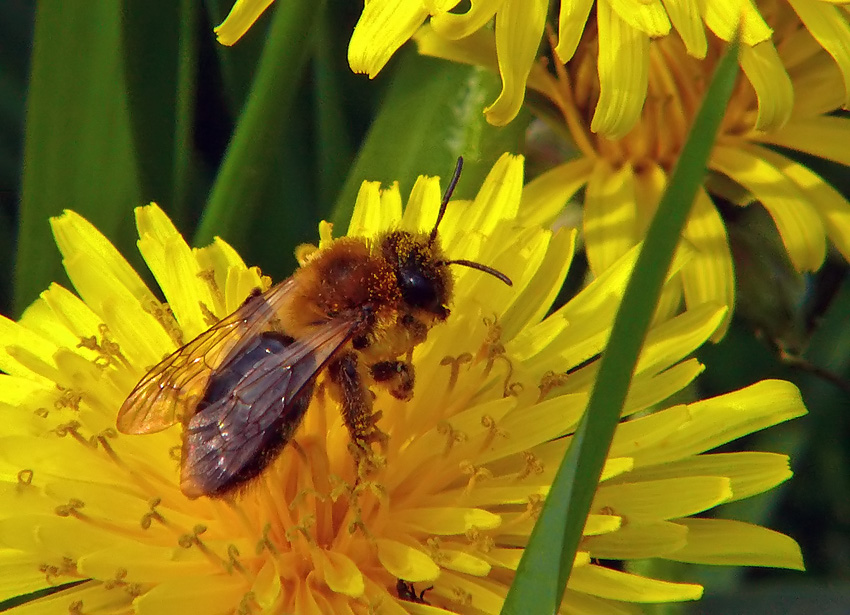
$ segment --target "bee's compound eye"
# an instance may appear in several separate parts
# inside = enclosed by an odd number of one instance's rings
[[[441,302],[438,296],[436,287],[432,280],[428,279],[418,267],[401,267],[398,274],[398,281],[404,301],[411,306],[427,310],[435,313],[441,310]]]

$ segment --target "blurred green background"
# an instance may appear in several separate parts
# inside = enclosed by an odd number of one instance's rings
[[[234,48],[219,47],[211,30],[230,9],[230,2],[142,0],[82,3],[10,0],[0,3],[0,262],[0,312],[15,318],[53,280],[68,285],[46,221],[66,208],[78,211],[102,230],[153,285],[136,250],[132,207],[155,200],[167,211],[182,232],[200,246],[219,234],[276,280],[294,269],[293,246],[316,238],[317,221],[329,218],[344,227],[361,180],[399,181],[404,193],[420,173],[446,176],[461,153],[467,162],[457,194],[470,196],[503,150],[526,153],[532,162],[545,145],[524,138],[531,116],[525,113],[506,130],[487,126],[479,110],[499,92],[497,77],[479,69],[423,59],[406,47],[374,81],[351,73],[346,62],[346,45],[361,5],[340,0],[277,3]],[[790,379],[800,387],[811,414],[734,444],[739,448],[791,453],[795,479],[765,495],[720,508],[720,515],[757,522],[793,536],[801,545],[809,572],[717,568],[651,563],[641,569],[655,576],[705,583],[707,597],[699,604],[657,608],[658,613],[844,613],[850,610],[850,326],[850,298],[844,261],[833,257],[819,274],[802,277],[790,271],[772,225],[758,209],[736,210],[722,206],[736,251],[741,301],[735,323],[724,340],[699,352],[708,367],[691,396],[724,393],[765,378]],[[807,161],[848,194],[845,170]],[[571,281],[582,279],[580,259]],[[779,346],[792,350],[793,359],[782,355]]]

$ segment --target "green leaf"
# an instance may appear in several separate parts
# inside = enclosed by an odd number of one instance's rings
[[[196,3],[189,0],[124,0],[122,25],[125,71],[133,139],[138,158],[140,180],[145,201],[155,201],[165,208],[178,227],[183,228],[187,221],[187,186],[191,148],[191,135],[194,107],[194,77],[196,70],[196,47],[197,12]]]
[[[436,175],[446,179],[451,174],[458,156],[464,156],[464,174],[455,196],[462,198],[472,195],[473,186],[479,186],[500,155],[507,151],[517,151],[529,119],[528,114],[522,114],[504,129],[488,125],[483,114],[484,106],[498,96],[501,86],[497,76],[482,68],[451,63],[420,56],[409,46],[402,54],[383,104],[360,151],[337,200],[331,219],[339,228],[346,229],[361,182],[365,180],[380,181],[386,184],[398,180],[402,193],[407,195],[418,175]]]
[[[586,410],[556,475],[539,518],[533,530],[502,609],[502,614],[523,615],[534,613],[550,615],[558,610],[601,473],[620,415],[633,372],[678,241],[697,191],[703,180],[705,167],[736,78],[738,45],[733,42],[719,64],[668,186],[649,229],[614,323],[608,345],[614,351],[603,354],[597,379]]]
[[[276,4],[266,43],[251,90],[224,158],[194,240],[195,245],[207,245],[217,234],[230,241],[239,243],[246,238],[256,212],[263,204],[268,183],[277,180],[280,147],[288,124],[292,121],[290,114],[298,88],[294,86],[299,80],[310,49],[311,30],[321,11],[321,2],[310,2],[306,0],[295,0]]]
[[[86,217],[120,246],[129,246],[134,233],[131,209],[143,201],[125,82],[121,4],[116,2],[87,2],[70,4],[56,0],[40,0],[37,8],[27,112],[17,258],[15,273],[15,312],[20,313],[51,281],[60,277],[62,269],[48,226],[48,217],[59,214],[64,208],[73,209]]]

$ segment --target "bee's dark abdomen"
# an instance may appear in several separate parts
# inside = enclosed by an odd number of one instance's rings
[[[184,448],[184,489],[191,484],[190,491],[209,496],[221,496],[238,489],[257,476],[275,459],[296,431],[311,400],[314,380],[310,379],[295,394],[287,395],[294,370],[315,370],[315,365],[310,360],[294,366],[282,365],[279,358],[294,341],[291,337],[268,331],[256,337],[235,357],[216,371],[209,381],[204,397],[186,428]],[[273,387],[254,390],[251,379],[256,374],[267,380],[274,371],[279,374]],[[238,390],[244,398],[234,393]]]
[[[275,332],[266,332],[254,338],[249,345],[227,364],[217,369],[209,379],[202,401],[198,404],[197,412],[201,412],[205,408],[220,401],[230,393],[238,382],[252,369],[269,355],[281,354],[286,348],[294,342],[294,338]]]

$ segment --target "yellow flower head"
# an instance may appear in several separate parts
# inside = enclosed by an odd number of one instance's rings
[[[54,284],[15,322],[0,318],[0,403],[5,419],[0,446],[0,553],[4,566],[3,598],[73,581],[82,583],[38,599],[32,607],[48,612],[155,613],[422,613],[429,607],[432,613],[498,613],[537,514],[584,407],[635,254],[631,251],[570,302],[547,316],[570,262],[574,233],[551,232],[517,217],[522,191],[522,160],[506,155],[494,167],[473,202],[452,202],[438,234],[446,255],[492,265],[513,278],[513,289],[472,269],[457,267],[451,315],[413,353],[417,384],[412,401],[403,402],[376,388],[375,408],[382,413],[378,426],[388,435],[383,464],[359,481],[337,403],[318,388],[294,441],[264,473],[235,497],[187,499],[179,488],[181,426],[148,435],[124,435],[115,430],[116,413],[131,389],[151,366],[239,306],[251,291],[269,284],[221,240],[193,251],[155,204],[137,209],[138,245],[168,303],[161,302],[102,235],[72,211],[51,221],[75,294]],[[805,413],[796,388],[786,382],[768,381],[717,398],[652,410],[699,375],[702,366],[687,357],[723,320],[724,308],[704,305],[654,327],[650,332],[611,451],[564,600],[565,613],[622,613],[622,602],[659,602],[699,598],[701,587],[645,578],[597,565],[593,560],[657,557],[699,563],[802,567],[799,549],[791,539],[754,525],[689,516],[768,489],[790,477],[787,457],[768,453],[704,454],[727,441]],[[377,183],[363,184],[348,234],[371,239],[390,228],[429,230],[441,201],[438,179],[421,177],[403,211],[397,186],[381,192]],[[319,251],[335,241],[323,224]]]
[[[821,47],[806,23],[782,3],[765,14],[774,31],[773,41],[742,49],[741,63],[747,73],[740,76],[708,163],[710,174],[704,187],[698,194],[682,240],[695,251],[681,271],[680,291],[667,295],[674,309],[681,294],[690,306],[712,300],[732,307],[735,303],[735,284],[732,255],[723,218],[715,207],[714,197],[742,207],[757,201],[771,214],[791,262],[798,271],[818,270],[825,258],[828,237],[845,259],[850,259],[850,202],[826,181],[804,165],[762,144],[771,143],[849,165],[846,143],[850,142],[850,121],[829,113],[845,103],[844,79],[840,62]],[[582,224],[589,264],[595,274],[601,273],[641,240],[650,222],[704,96],[724,44],[719,38],[710,37],[705,60],[694,59],[683,41],[671,35],[648,43],[648,97],[637,109],[640,118],[622,138],[613,139],[594,131],[606,95],[597,48],[589,44],[580,46],[567,67],[558,67],[555,75],[535,66],[528,86],[542,94],[561,115],[577,156],[539,176],[526,188],[526,211],[541,223],[553,219],[569,200],[583,190]],[[443,54],[459,60],[471,49],[440,44]],[[483,60],[494,48],[493,40],[483,40],[477,56]],[[422,46],[436,44],[432,34],[422,39]]]

